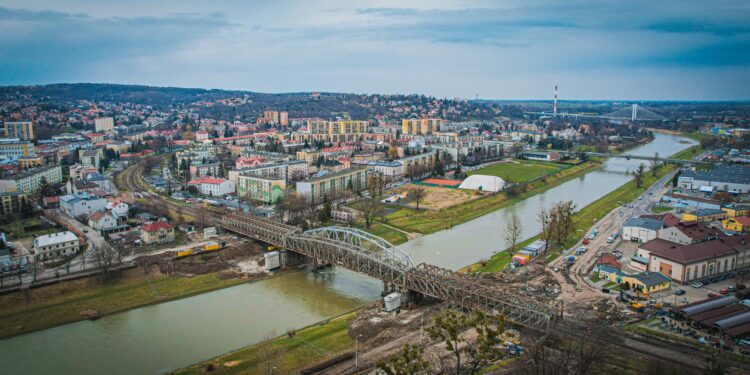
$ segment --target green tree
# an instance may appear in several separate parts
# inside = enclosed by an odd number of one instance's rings
[[[427,329],[428,335],[434,340],[438,340],[444,343],[446,350],[452,353],[456,361],[456,374],[460,375],[461,371],[461,353],[460,346],[465,340],[459,335],[468,324],[468,319],[466,315],[452,310],[446,310],[435,317],[434,324]]]
[[[378,363],[378,368],[389,375],[414,375],[424,373],[428,370],[429,363],[423,356],[422,348],[408,344],[406,344],[398,355],[392,357],[385,361]]]

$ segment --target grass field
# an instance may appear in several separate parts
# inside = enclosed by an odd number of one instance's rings
[[[391,243],[395,245],[406,242],[408,239],[407,235],[402,232],[395,230],[375,221],[370,228],[364,228],[364,224],[362,224],[362,229],[370,233],[380,237]]]
[[[385,219],[388,224],[408,232],[415,232],[425,234],[433,233],[471,220],[501,208],[520,201],[558,185],[573,178],[583,175],[599,165],[598,161],[592,160],[577,166],[565,169],[543,181],[537,181],[532,184],[530,190],[523,194],[516,197],[510,198],[504,193],[494,194],[443,210],[435,211],[417,211],[407,208],[403,208],[389,215]]]
[[[23,228],[28,227],[47,224],[40,218],[36,216],[31,218],[19,218],[12,221],[7,224],[0,225],[0,231],[6,234],[10,240],[15,240],[23,238],[34,237],[41,235],[62,231],[62,228],[52,228],[40,229],[32,231],[28,231]]]
[[[569,167],[564,165],[554,163],[522,160],[515,160],[511,162],[506,162],[496,163],[474,171],[467,172],[467,176],[476,174],[496,176],[501,178],[507,182],[526,182],[545,175],[552,175],[563,169]]]
[[[223,374],[268,374],[272,367],[276,367],[273,373],[284,374],[298,373],[302,369],[318,362],[329,359],[333,355],[343,353],[353,349],[354,341],[348,334],[348,324],[356,317],[358,313],[350,313],[334,319],[296,331],[292,338],[287,335],[272,339],[270,343],[261,343],[229,353],[175,372],[175,374],[205,374],[210,365],[213,369],[210,373]],[[332,353],[328,355],[320,354],[322,350]]]
[[[201,275],[188,278],[175,278],[160,276],[153,279],[150,286],[140,269],[133,269],[126,272],[129,276],[104,284],[96,277],[81,279],[30,290],[28,301],[25,293],[17,292],[0,296],[0,339],[24,333],[86,319],[79,312],[87,310],[96,310],[102,315],[118,312],[153,303],[162,302],[239,284],[245,282],[239,279],[221,280],[214,274]]]

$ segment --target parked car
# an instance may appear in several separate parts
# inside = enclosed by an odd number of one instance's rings
[[[587,245],[591,242],[590,241],[587,237],[586,239],[584,239],[582,243],[585,245]]]
[[[719,294],[711,292],[709,292],[708,294],[707,292],[707,297],[712,298],[720,296]]]
[[[699,288],[703,287],[703,283],[699,282],[695,282],[690,285],[695,288]]]
[[[613,243],[615,238],[613,236],[609,236],[607,239],[607,243]]]
[[[725,295],[729,294],[729,290],[726,288],[719,291],[719,293],[723,295]]]
[[[603,288],[600,290],[604,293],[610,293],[610,289],[608,288]]]
[[[734,292],[736,291],[736,287],[734,286],[730,286],[726,289],[730,292]]]
[[[686,291],[681,289],[675,292],[675,295],[679,295],[678,296],[686,294]]]
[[[589,239],[593,240],[593,238],[594,240],[596,236],[593,232],[591,235],[590,233]]]

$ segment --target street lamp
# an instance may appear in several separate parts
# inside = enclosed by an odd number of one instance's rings
[[[363,335],[360,334],[355,337],[355,368],[359,367],[358,366],[358,342],[359,338]]]

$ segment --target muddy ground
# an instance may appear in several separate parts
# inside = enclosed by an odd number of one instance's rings
[[[218,272],[220,277],[225,278],[241,277],[264,273],[264,264],[263,249],[261,245],[255,242],[239,243],[232,244],[221,250],[217,251],[203,252],[178,259],[175,252],[167,252],[155,255],[139,257],[137,261],[141,267],[145,265],[157,268],[160,273],[172,276],[179,276],[188,277],[196,275]]]

